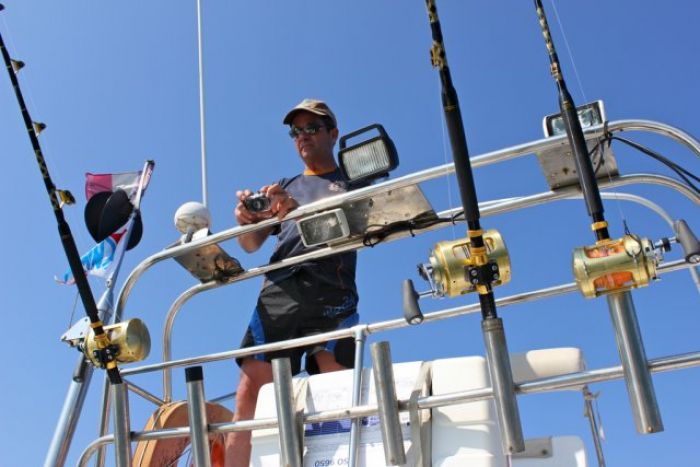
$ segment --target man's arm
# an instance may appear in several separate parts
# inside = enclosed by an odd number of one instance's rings
[[[271,207],[269,211],[263,212],[250,212],[242,201],[254,194],[249,190],[237,191],[236,194],[239,200],[234,212],[237,221],[239,225],[244,225],[253,224],[272,217],[277,216],[280,220],[299,205],[279,184],[274,184],[270,186],[264,186],[259,190],[271,199]],[[249,253],[253,252],[259,249],[275,228],[271,227],[241,235],[237,237],[239,243],[244,250]]]

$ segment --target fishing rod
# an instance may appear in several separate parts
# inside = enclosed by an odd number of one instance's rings
[[[92,353],[106,370],[111,384],[122,384],[122,379],[118,371],[116,358],[119,350],[117,346],[112,344],[98,315],[97,306],[82,265],[81,259],[69,226],[65,219],[62,209],[62,203],[70,203],[73,198],[68,191],[57,190],[50,176],[37,136],[45,125],[33,122],[27,109],[19,83],[16,75],[23,66],[22,62],[11,59],[0,33],[0,50],[19,105],[25,126],[27,130],[52,208],[56,218],[59,236],[78,290],[80,297],[94,333],[96,347]],[[0,4],[0,12],[5,8]]]
[[[458,100],[447,61],[442,32],[437,10],[434,0],[426,0],[432,36],[431,60],[433,67],[438,69],[441,82],[441,97],[465,219],[468,227],[466,239],[437,243],[430,257],[430,264],[418,266],[422,276],[430,282],[434,296],[456,296],[471,292],[478,292],[482,318],[482,332],[484,339],[487,359],[503,443],[504,452],[508,454],[524,451],[524,441],[503,324],[497,313],[493,287],[508,282],[510,278],[510,263],[505,245],[499,233],[494,230],[484,231],[480,224],[480,214],[473,175],[470,162],[463,122]],[[410,295],[413,299],[407,301],[417,309],[416,295],[411,282],[407,281],[404,286],[404,297]]]
[[[629,396],[638,432],[643,434],[664,431],[634,305],[630,290],[648,285],[656,276],[656,269],[659,259],[650,240],[628,233],[619,239],[610,239],[598,185],[575,104],[567,88],[541,0],[533,0],[549,57],[551,74],[557,85],[560,111],[577,170],[579,182],[596,239],[595,245],[576,248],[573,253],[573,268],[577,284],[585,297],[590,298],[606,295]]]
[[[597,240],[609,240],[608,225],[604,217],[604,210],[592,162],[589,156],[587,147],[581,124],[578,117],[576,107],[565,83],[558,57],[552,38],[541,0],[534,0],[538,16],[548,53],[550,64],[550,70],[558,88],[559,106],[567,137],[572,150],[582,192],[588,212],[593,222],[591,227],[595,234]]]

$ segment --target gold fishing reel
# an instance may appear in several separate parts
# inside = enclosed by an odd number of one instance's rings
[[[101,368],[105,366],[105,359],[122,363],[128,363],[141,361],[148,357],[151,344],[149,332],[143,321],[137,318],[106,326],[103,328],[110,342],[105,349],[100,348],[100,343],[96,340],[94,331],[90,326],[88,318],[83,318],[64,334],[61,339],[73,347],[77,347],[94,366]]]
[[[105,333],[108,335],[110,343],[116,350],[116,361],[120,363],[127,363],[136,362],[146,359],[150,351],[150,334],[143,321],[137,318],[134,318],[126,321],[110,325],[104,327]],[[98,357],[98,345],[95,339],[94,331],[90,328],[84,342],[82,343],[81,348],[86,357],[97,367],[101,367],[102,363]]]
[[[510,262],[507,249],[501,235],[495,230],[487,230],[483,235],[486,250],[485,255],[480,257],[472,254],[471,239],[467,237],[453,241],[438,242],[429,256],[429,263],[419,266],[419,272],[430,284],[434,295],[452,297],[477,291],[477,267],[484,267],[489,275],[487,281],[493,286],[508,283],[511,279],[511,273]]]
[[[614,239],[601,240],[594,245],[576,248],[573,253],[573,270],[577,285],[584,296],[588,298],[592,298],[611,293],[647,286],[651,280],[656,278],[656,269],[658,262],[653,243],[648,239],[629,234],[619,239]]]

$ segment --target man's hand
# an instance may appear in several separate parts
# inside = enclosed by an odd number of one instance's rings
[[[262,187],[260,191],[266,194],[266,196],[271,200],[271,208],[269,212],[273,215],[275,215],[280,219],[284,218],[289,212],[297,208],[299,204],[295,199],[278,184],[274,184],[272,185]]]
[[[288,213],[299,206],[299,203],[295,200],[278,184],[274,184],[269,186],[263,186],[259,191],[264,194],[270,199],[271,205],[269,211],[257,212],[250,211],[245,205],[244,200],[254,194],[249,190],[240,190],[235,193],[239,201],[235,208],[234,212],[236,220],[239,225],[243,225],[254,224],[266,219],[276,216],[280,219],[284,218]],[[239,243],[245,251],[250,252],[256,251],[264,242],[272,231],[272,227],[244,234],[238,237]]]
[[[241,225],[253,224],[272,217],[273,215],[271,211],[255,212],[250,211],[244,204],[244,200],[253,195],[253,191],[247,190],[240,190],[235,193],[239,201],[234,211],[235,217],[238,224]]]
[[[265,219],[271,218],[273,215],[271,211],[259,212],[253,212],[247,209],[243,201],[254,193],[247,189],[235,192],[239,202],[235,208],[234,212],[237,223],[241,225],[255,224]],[[244,250],[249,253],[258,250],[265,241],[272,231],[272,227],[243,234],[237,237],[239,243]]]

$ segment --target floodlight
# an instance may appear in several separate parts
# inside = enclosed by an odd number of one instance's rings
[[[380,124],[373,124],[345,135],[340,138],[339,144],[340,150],[338,155],[340,168],[347,180],[352,184],[358,184],[362,182],[370,182],[378,178],[385,177],[398,166],[398,155],[393,142]],[[375,129],[378,135],[347,147],[347,140],[363,135]]]
[[[577,107],[577,113],[582,129],[600,125],[607,120],[604,107],[602,100],[597,100]],[[543,126],[545,137],[551,137],[566,134],[563,118],[561,113],[549,115],[544,117],[543,122]]]
[[[304,245],[308,247],[323,244],[333,243],[346,238],[350,236],[350,230],[348,222],[344,212],[341,208],[331,210],[310,216],[297,221],[297,226]]]

